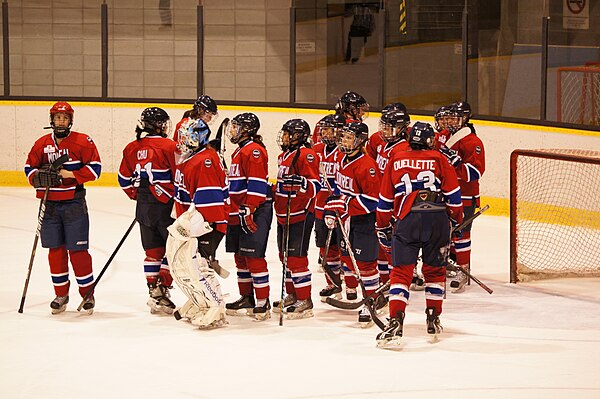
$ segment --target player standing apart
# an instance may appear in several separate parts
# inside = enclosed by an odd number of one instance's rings
[[[346,298],[350,300],[357,299],[357,291],[358,282],[354,273],[359,273],[368,296],[379,287],[379,274],[377,268],[378,243],[375,228],[375,215],[378,199],[380,178],[375,161],[364,152],[364,146],[368,136],[368,128],[366,124],[362,123],[351,122],[344,127],[339,138],[338,145],[339,151],[344,154],[338,161],[336,176],[336,184],[341,196],[331,196],[324,207],[326,223],[330,229],[335,227],[333,212],[338,214],[348,234],[351,248],[348,248],[340,230],[338,233],[342,264],[346,286]],[[364,306],[359,312],[358,321],[363,328],[372,324],[371,315]],[[354,270],[349,253],[352,250],[357,263],[358,270]],[[385,305],[385,298],[381,294],[377,300],[377,307],[380,308]]]
[[[173,141],[178,142],[179,129],[185,121],[201,119],[209,127],[218,117],[218,107],[215,101],[209,95],[201,95],[194,103],[192,109],[185,111],[180,121],[176,124],[174,134]]]
[[[150,296],[147,303],[153,313],[161,313],[172,314],[176,306],[170,299],[169,289],[173,283],[165,253],[168,234],[167,227],[175,221],[170,215],[173,207],[175,159],[176,144],[168,136],[171,130],[171,122],[167,112],[160,108],[150,107],[142,112],[136,131],[136,139],[127,145],[123,151],[123,156],[119,169],[118,180],[121,187],[130,198],[136,201],[136,219],[139,223],[142,243],[146,256],[144,260],[144,271]]]
[[[226,133],[230,141],[238,146],[233,153],[229,171],[229,193],[231,200],[231,206],[229,210],[229,222],[227,227],[226,246],[227,252],[233,252],[238,275],[238,286],[241,296],[237,301],[226,304],[227,315],[237,315],[244,311],[258,320],[270,319],[269,275],[265,258],[266,246],[273,216],[271,187],[268,182],[268,155],[261,136],[258,132],[260,125],[258,117],[252,113],[243,113],[234,117]]]
[[[477,135],[474,127],[469,121],[471,114],[471,108],[467,102],[456,102],[449,107],[447,129],[450,134],[444,145],[440,147],[440,152],[445,155],[454,167],[460,183],[465,218],[472,216],[480,205],[480,198],[479,181],[485,171],[485,151],[482,141]],[[462,230],[461,234],[458,234],[452,238],[453,250],[452,256],[459,265],[470,271],[471,239],[471,224]],[[459,271],[450,283],[453,292],[460,292],[464,290],[468,279],[466,275]]]
[[[311,273],[308,267],[308,250],[310,235],[314,222],[314,199],[321,188],[319,176],[319,162],[316,154],[309,144],[310,128],[307,122],[301,119],[293,119],[286,122],[282,127],[278,135],[277,141],[280,148],[283,152],[278,156],[278,167],[277,186],[274,203],[277,220],[277,238],[280,260],[284,261],[287,252],[287,264],[282,265],[285,269],[285,290],[287,294],[283,301],[284,311],[289,319],[313,317],[313,305],[311,297]],[[280,301],[274,301],[274,312],[279,312]]]
[[[69,300],[69,276],[68,265],[69,259],[73,268],[82,298],[86,296],[88,289],[93,283],[92,259],[88,251],[89,245],[89,218],[85,195],[84,183],[98,179],[101,173],[101,162],[96,146],[89,136],[71,130],[74,113],[73,109],[67,102],[56,102],[50,110],[50,123],[53,133],[45,135],[38,139],[29,152],[24,170],[30,184],[36,187],[36,198],[43,198],[45,190],[49,187],[45,213],[40,232],[42,247],[49,248],[48,259],[56,297],[50,304],[53,315],[64,311]],[[69,159],[58,173],[47,166],[64,154],[68,154]],[[82,307],[91,315],[96,303],[92,294]]]
[[[412,128],[409,134],[409,141],[412,151],[400,152],[393,154],[382,179],[379,203],[377,209],[377,227],[380,244],[386,251],[391,252],[392,268],[390,279],[389,302],[390,320],[384,331],[376,336],[378,346],[397,344],[403,333],[403,326],[405,311],[409,298],[409,288],[418,256],[421,249],[423,262],[422,270],[425,278],[425,289],[427,330],[429,334],[439,334],[442,329],[439,319],[442,309],[445,287],[445,267],[447,263],[447,250],[450,238],[450,218],[453,223],[462,223],[463,217],[460,190],[455,171],[443,156],[433,149],[436,134],[430,124],[417,122]],[[393,216],[396,220],[394,226],[390,225]]]

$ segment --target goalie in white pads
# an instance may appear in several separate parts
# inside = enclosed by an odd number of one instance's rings
[[[173,277],[176,282],[189,299],[187,303],[175,313],[176,318],[185,318],[201,328],[217,327],[225,324],[225,308],[219,285],[207,260],[215,255],[216,250],[226,231],[229,200],[225,171],[215,150],[207,146],[210,133],[208,126],[201,120],[192,120],[180,127],[178,140],[179,160],[175,176],[175,209],[177,221],[169,229],[169,238],[167,244],[167,255]]]

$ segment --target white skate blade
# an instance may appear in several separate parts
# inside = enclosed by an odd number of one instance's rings
[[[51,314],[55,315],[58,314],[63,313],[66,309],[66,305],[64,305],[57,309],[51,308]]]
[[[373,320],[371,320],[367,322],[358,322],[359,327],[364,329],[372,327],[374,324]]]
[[[243,317],[248,316],[253,317],[253,308],[244,308],[242,309],[226,309],[226,315],[230,316],[239,317]]]
[[[149,298],[146,305],[150,307],[150,313],[152,314],[156,314],[171,315],[174,313],[175,309],[165,306],[159,305],[156,301],[151,298]]]
[[[321,302],[326,303],[327,303],[327,298],[332,298],[338,300],[342,300],[342,294],[340,293],[336,293],[329,296],[321,296],[320,298]]]
[[[402,337],[395,336],[388,339],[382,340],[377,341],[376,347],[381,349],[392,350],[399,350],[403,349],[405,343],[402,339]]]
[[[290,320],[308,318],[315,316],[312,309],[307,309],[307,310],[300,312],[295,312],[291,313],[285,312],[286,314],[286,318]]]
[[[434,344],[440,342],[440,338],[439,335],[441,334],[437,333],[439,334],[428,334],[428,341],[430,344]]]
[[[271,313],[268,309],[265,313],[261,313],[253,314],[251,315],[258,321],[264,321],[271,318]]]

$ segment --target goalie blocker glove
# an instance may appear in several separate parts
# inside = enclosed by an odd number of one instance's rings
[[[62,184],[62,177],[58,172],[53,170],[49,168],[45,168],[40,170],[33,176],[32,181],[34,188],[58,187]]]
[[[462,158],[460,156],[457,151],[451,149],[446,146],[442,146],[441,148],[440,146],[439,152],[443,154],[448,160],[453,167],[457,166],[462,162]]]
[[[239,214],[240,224],[242,229],[244,233],[249,234],[256,232],[258,228],[253,218],[253,210],[247,205],[242,204],[239,208]]]

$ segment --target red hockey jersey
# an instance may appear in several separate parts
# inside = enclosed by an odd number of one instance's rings
[[[85,134],[72,131],[57,145],[52,133],[43,136],[35,142],[28,155],[24,170],[30,184],[34,175],[42,165],[51,163],[64,154],[69,154],[69,160],[64,164],[63,168],[74,173],[75,178],[65,178],[60,186],[50,188],[47,200],[54,201],[70,200],[74,198],[77,186],[81,187],[85,182],[97,180],[100,176],[102,165],[96,145],[90,137]],[[45,189],[41,187],[36,189],[36,198],[43,198]]]
[[[339,152],[338,148],[334,146],[333,148],[328,148],[324,143],[320,142],[313,147],[319,158],[320,164],[320,170],[322,168],[326,175],[326,177],[333,191],[333,195],[339,195],[339,191],[335,182],[336,174],[338,166],[337,159],[342,157],[343,154]],[[323,178],[325,176],[321,176],[321,189],[317,195],[315,203],[315,217],[323,220],[323,208],[327,199],[331,195]]]
[[[206,147],[193,155],[178,165],[175,174],[175,208],[177,217],[188,210],[192,202],[207,222],[216,224],[216,229],[225,234],[226,230],[229,209],[229,197],[225,172],[223,168],[217,153],[213,149]]]
[[[314,212],[314,199],[321,188],[319,173],[319,164],[318,157],[314,150],[310,148],[302,147],[299,150],[287,151],[278,156],[278,166],[277,185],[274,202],[274,206],[277,219],[279,224],[285,224],[287,215],[287,205],[288,191],[283,189],[283,176],[294,174],[304,176],[309,182],[307,190],[303,193],[299,191],[291,194],[290,222],[291,224],[299,222],[305,219],[306,212]],[[291,165],[297,151],[301,151],[294,166]]]
[[[231,200],[231,205],[229,211],[229,223],[233,225],[239,224],[239,206],[243,204],[247,205],[254,210],[266,200],[268,187],[268,155],[266,149],[259,144],[251,140],[247,140],[237,147],[233,153],[230,167],[229,168],[229,193]]]
[[[395,152],[390,159],[389,164],[382,178],[377,213],[377,227],[383,228],[389,225],[392,217],[403,219],[410,211],[419,190],[427,190],[435,192],[441,192],[449,215],[458,223],[462,222],[463,217],[461,197],[461,193],[456,173],[443,154],[435,150],[411,150],[404,152]]]
[[[376,161],[381,177],[384,172],[392,153],[395,151],[406,151],[411,149],[407,141],[403,139],[392,143],[389,143],[384,140],[378,132],[370,137],[366,147],[367,153]],[[375,155],[370,155],[373,150]]]
[[[380,181],[377,165],[373,159],[364,153],[360,153],[357,157],[349,161],[347,155],[339,157],[336,175],[336,184],[341,194],[350,197],[348,204],[348,211],[347,215],[339,215],[343,218],[350,216],[355,216],[375,212],[377,206]]]
[[[149,188],[155,198],[162,203],[166,203],[173,197],[174,191],[174,187],[173,180],[176,167],[175,160],[175,156],[176,144],[170,139],[159,136],[146,136],[146,137],[130,142],[123,151],[123,157],[119,168],[118,177],[119,184],[128,196],[133,199],[137,199],[137,191],[141,180],[147,180],[149,184]]]

